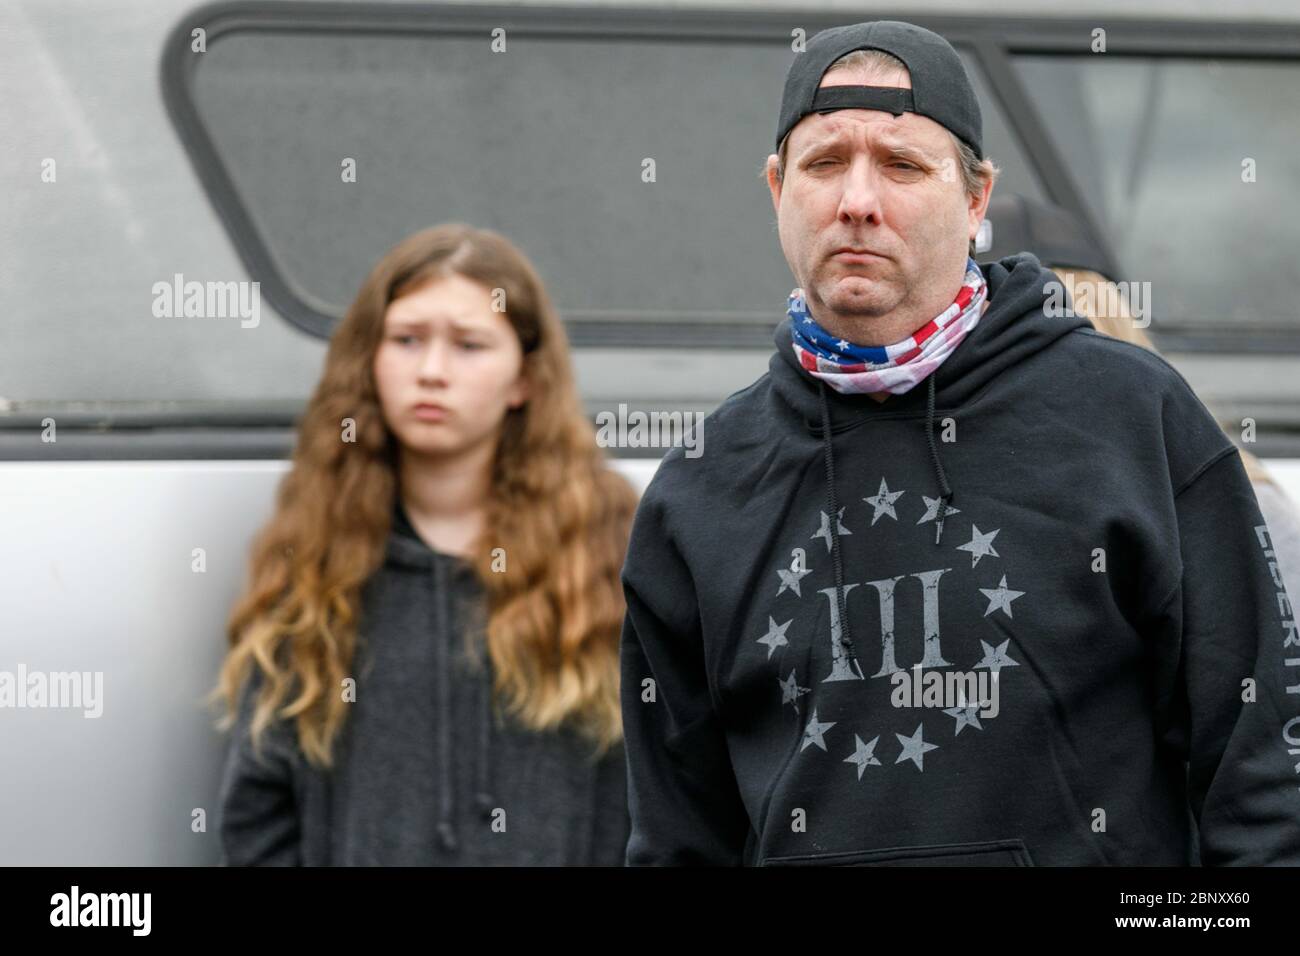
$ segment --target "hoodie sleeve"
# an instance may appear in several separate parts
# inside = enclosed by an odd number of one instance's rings
[[[253,676],[246,680],[241,691],[236,723],[233,729],[221,783],[219,800],[220,812],[219,832],[222,853],[221,866],[273,865],[284,866],[301,865],[299,818],[294,788],[293,757],[296,747],[292,726],[281,720],[272,723],[263,736],[259,755],[254,753],[250,732],[251,720],[257,693],[261,686],[260,671],[254,668]]]
[[[714,708],[708,678],[694,581],[669,532],[665,518],[665,504],[653,481],[637,511],[623,574],[627,610],[621,642],[622,709],[628,762],[628,794],[632,830],[627,847],[627,865],[741,865],[750,824],[733,775],[722,724]]]
[[[1300,595],[1300,516],[1291,500],[1281,488],[1269,480],[1257,481],[1252,480],[1252,485],[1269,531],[1269,536],[1288,594]]]
[[[1173,677],[1157,706],[1162,738],[1187,756],[1190,806],[1198,825],[1202,864],[1300,864],[1300,785],[1294,753],[1300,733],[1300,650],[1293,615],[1257,500],[1235,447],[1228,447],[1200,468],[1175,496],[1182,572],[1159,614],[1160,653],[1165,672]]]

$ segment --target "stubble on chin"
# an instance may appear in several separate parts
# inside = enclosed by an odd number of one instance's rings
[[[851,329],[843,328],[832,329],[830,325],[843,326],[847,322],[858,327],[890,313],[898,304],[891,284],[884,280],[868,276],[867,281],[853,280],[845,281],[844,275],[820,276],[814,287],[818,303],[830,324],[824,323],[830,331],[846,334]]]

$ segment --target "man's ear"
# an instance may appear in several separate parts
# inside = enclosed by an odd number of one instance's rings
[[[994,183],[991,176],[985,182],[980,196],[969,196],[969,240],[973,243],[978,233],[980,225],[985,215],[991,196]]]
[[[779,213],[780,197],[783,185],[777,175],[777,171],[779,160],[777,154],[772,154],[767,158],[766,169],[766,176],[775,214]]]

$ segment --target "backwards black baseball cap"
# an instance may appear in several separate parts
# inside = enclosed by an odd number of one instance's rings
[[[805,51],[796,55],[785,82],[776,147],[805,115],[844,109],[870,109],[886,111],[898,116],[907,111],[926,116],[950,130],[982,159],[982,118],[980,108],[962,61],[948,41],[932,31],[901,21],[874,21],[831,28],[818,33],[809,40]],[[818,87],[825,72],[833,62],[854,50],[878,49],[894,55],[908,67],[912,88],[861,86]]]

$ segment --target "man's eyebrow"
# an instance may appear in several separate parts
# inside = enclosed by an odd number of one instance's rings
[[[881,141],[879,145],[891,154],[908,158],[917,159],[933,165],[935,161],[926,150],[919,146],[893,141]],[[845,133],[840,132],[827,135],[808,144],[800,153],[800,159],[824,149],[837,145],[845,138]]]
[[[844,133],[840,132],[829,134],[805,144],[804,148],[798,152],[801,157],[820,150],[823,148],[836,144],[844,138]]]
[[[891,154],[908,158],[919,159],[928,163],[934,163],[933,159],[926,150],[916,145],[903,143],[882,143],[883,147]]]

